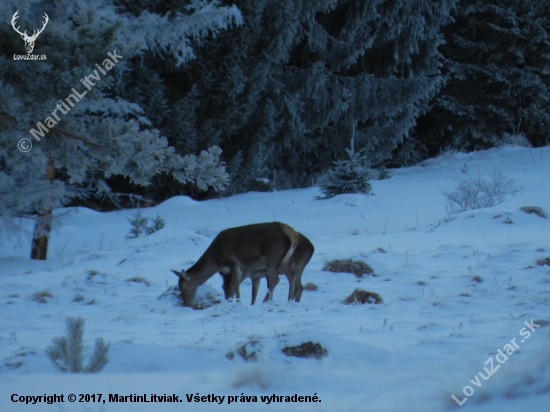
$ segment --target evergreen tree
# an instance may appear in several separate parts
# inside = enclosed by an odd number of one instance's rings
[[[550,111],[550,3],[545,0],[461,0],[453,14],[455,22],[444,28],[446,44],[440,47],[445,59],[445,69],[449,75],[449,82],[436,98],[432,109],[428,115],[419,120],[417,135],[434,154],[440,147],[451,146],[469,150],[487,148],[495,145],[511,133],[523,133],[535,147],[549,144]]]
[[[254,158],[254,143],[260,140],[261,124],[256,120],[264,117],[267,102],[274,104],[271,133],[274,144],[270,162],[277,173],[278,181],[283,187],[309,185],[314,175],[330,167],[334,159],[344,157],[348,139],[348,124],[357,124],[355,142],[372,164],[378,164],[384,161],[408,133],[417,118],[440,87],[438,47],[442,39],[438,32],[440,26],[448,21],[452,1],[351,1],[237,1],[246,23],[241,27],[221,35],[217,43],[199,48],[200,58],[190,63],[201,67],[194,70],[197,87],[206,87],[202,101],[205,109],[199,110],[195,124],[208,125],[208,129],[222,130],[222,140],[218,141],[228,156],[241,150],[247,166]],[[212,108],[222,115],[210,116]]]
[[[320,1],[272,0],[229,0],[221,2],[227,7],[234,2],[244,17],[242,25],[192,44],[196,58],[180,65],[174,60],[147,59],[129,75],[140,79],[132,93],[147,95],[147,90],[164,88],[170,110],[154,122],[176,148],[199,148],[218,144],[230,161],[232,173],[231,192],[311,185],[317,175],[330,168],[334,160],[346,157],[349,124],[357,124],[356,145],[374,166],[384,162],[409,133],[419,115],[425,111],[428,103],[441,87],[439,46],[442,41],[440,27],[449,22],[450,10],[456,0],[324,0]],[[162,176],[146,195],[156,197],[173,194]],[[161,1],[148,1],[146,6],[155,10]],[[181,139],[177,135],[182,132],[191,138]]]
[[[346,150],[349,159],[345,160],[339,160],[334,162],[334,166],[321,178],[320,183],[321,190],[325,198],[330,198],[339,194],[354,193],[359,193],[370,194],[372,189],[371,185],[369,182],[372,176],[371,170],[368,166],[367,161],[361,153],[354,150],[354,138],[352,137],[350,148]]]
[[[90,2],[90,7],[78,10],[70,1],[62,8],[58,2],[42,1],[19,11],[16,25],[32,30],[46,12],[49,17],[48,25],[36,42],[35,53],[46,54],[47,60],[36,61],[14,60],[13,54],[24,53],[22,38],[8,25],[0,26],[0,90],[3,98],[0,104],[0,215],[4,220],[16,216],[38,216],[34,234],[32,258],[46,259],[48,234],[52,224],[52,211],[78,196],[86,197],[92,193],[110,193],[103,179],[120,174],[138,185],[147,185],[155,175],[164,173],[182,183],[189,182],[203,189],[211,187],[221,190],[228,178],[220,158],[221,150],[214,146],[197,156],[176,152],[158,130],[147,127],[149,122],[139,105],[119,97],[115,86],[122,80],[127,57],[145,52],[147,44],[138,38],[122,40],[128,37],[110,2]],[[194,11],[198,16],[195,26],[185,28],[185,36],[200,38],[209,26],[200,13],[203,2],[194,1]],[[180,59],[193,57],[191,48],[172,50],[176,37],[155,40],[158,48],[165,47]],[[16,9],[16,1],[6,1],[0,7],[0,21],[11,21]],[[18,142],[22,142],[20,149],[33,145],[32,149],[25,153],[18,149]],[[211,25],[216,30],[220,28],[218,21]],[[190,16],[186,23],[195,21]]]

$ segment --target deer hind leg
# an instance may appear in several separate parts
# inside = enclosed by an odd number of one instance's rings
[[[254,305],[256,300],[260,285],[261,279],[260,277],[256,278],[252,278],[252,298],[251,305]]]
[[[271,266],[271,267],[266,268],[266,272],[268,284],[268,288],[269,290],[264,299],[264,302],[271,300],[273,300],[273,296],[275,287],[276,287],[279,282],[279,278],[277,269]]]
[[[291,268],[293,270],[294,278],[294,293],[292,297],[293,301],[300,302],[303,290],[303,286],[301,281],[301,277],[304,269],[304,267],[298,264],[296,268],[296,266]]]
[[[294,299],[296,302],[300,302],[303,290],[303,286],[301,282],[301,278],[297,276],[296,275],[295,282],[295,286]]]
[[[296,276],[294,272],[290,269],[288,271],[287,269],[285,274],[288,280],[289,284],[289,290],[288,299],[289,301],[294,300],[296,288]]]
[[[231,281],[233,289],[233,293],[236,295],[236,299],[240,302],[240,286],[242,274],[241,266],[237,263],[235,263],[231,265]]]

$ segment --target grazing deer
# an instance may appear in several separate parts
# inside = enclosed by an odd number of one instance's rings
[[[198,261],[186,271],[171,271],[179,277],[178,285],[183,299],[184,306],[191,306],[199,286],[203,284],[217,272],[230,276],[233,291],[240,300],[240,292],[239,287],[243,271],[265,271],[268,281],[269,291],[266,296],[266,300],[272,299],[274,289],[279,281],[279,268],[281,267],[289,279],[294,277],[289,261],[298,243],[298,233],[288,225],[278,222],[269,222],[249,225],[226,229],[219,233]]]
[[[305,267],[309,262],[314,252],[314,246],[308,238],[298,232],[298,242],[293,254],[290,258],[289,262],[291,270],[286,270],[283,263],[278,267],[278,274],[286,274],[289,284],[289,295],[288,299],[300,302],[301,297],[303,290],[301,279],[302,274]],[[259,289],[260,282],[262,278],[266,277],[266,272],[261,270],[245,271],[241,277],[241,284],[248,276],[252,281],[252,299],[251,304],[254,305]],[[223,288],[226,300],[234,297],[234,292],[231,281],[231,276],[221,273],[223,280]],[[269,291],[264,300],[264,301],[269,299]],[[293,278],[286,273],[294,273]]]

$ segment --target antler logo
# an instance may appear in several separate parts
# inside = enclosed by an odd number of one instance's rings
[[[11,23],[14,30],[19,34],[20,34],[25,43],[26,50],[28,54],[32,54],[35,44],[35,42],[39,35],[44,29],[48,23],[49,19],[48,15],[44,12],[44,20],[42,28],[39,30],[34,30],[33,36],[28,36],[26,33],[27,29],[25,32],[21,32],[17,26],[16,28],[16,21],[18,17],[18,10],[13,16]]]

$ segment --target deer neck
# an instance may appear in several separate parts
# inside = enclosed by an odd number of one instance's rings
[[[187,273],[190,278],[200,286],[221,269],[215,262],[211,253],[205,253],[198,261],[187,270]]]

